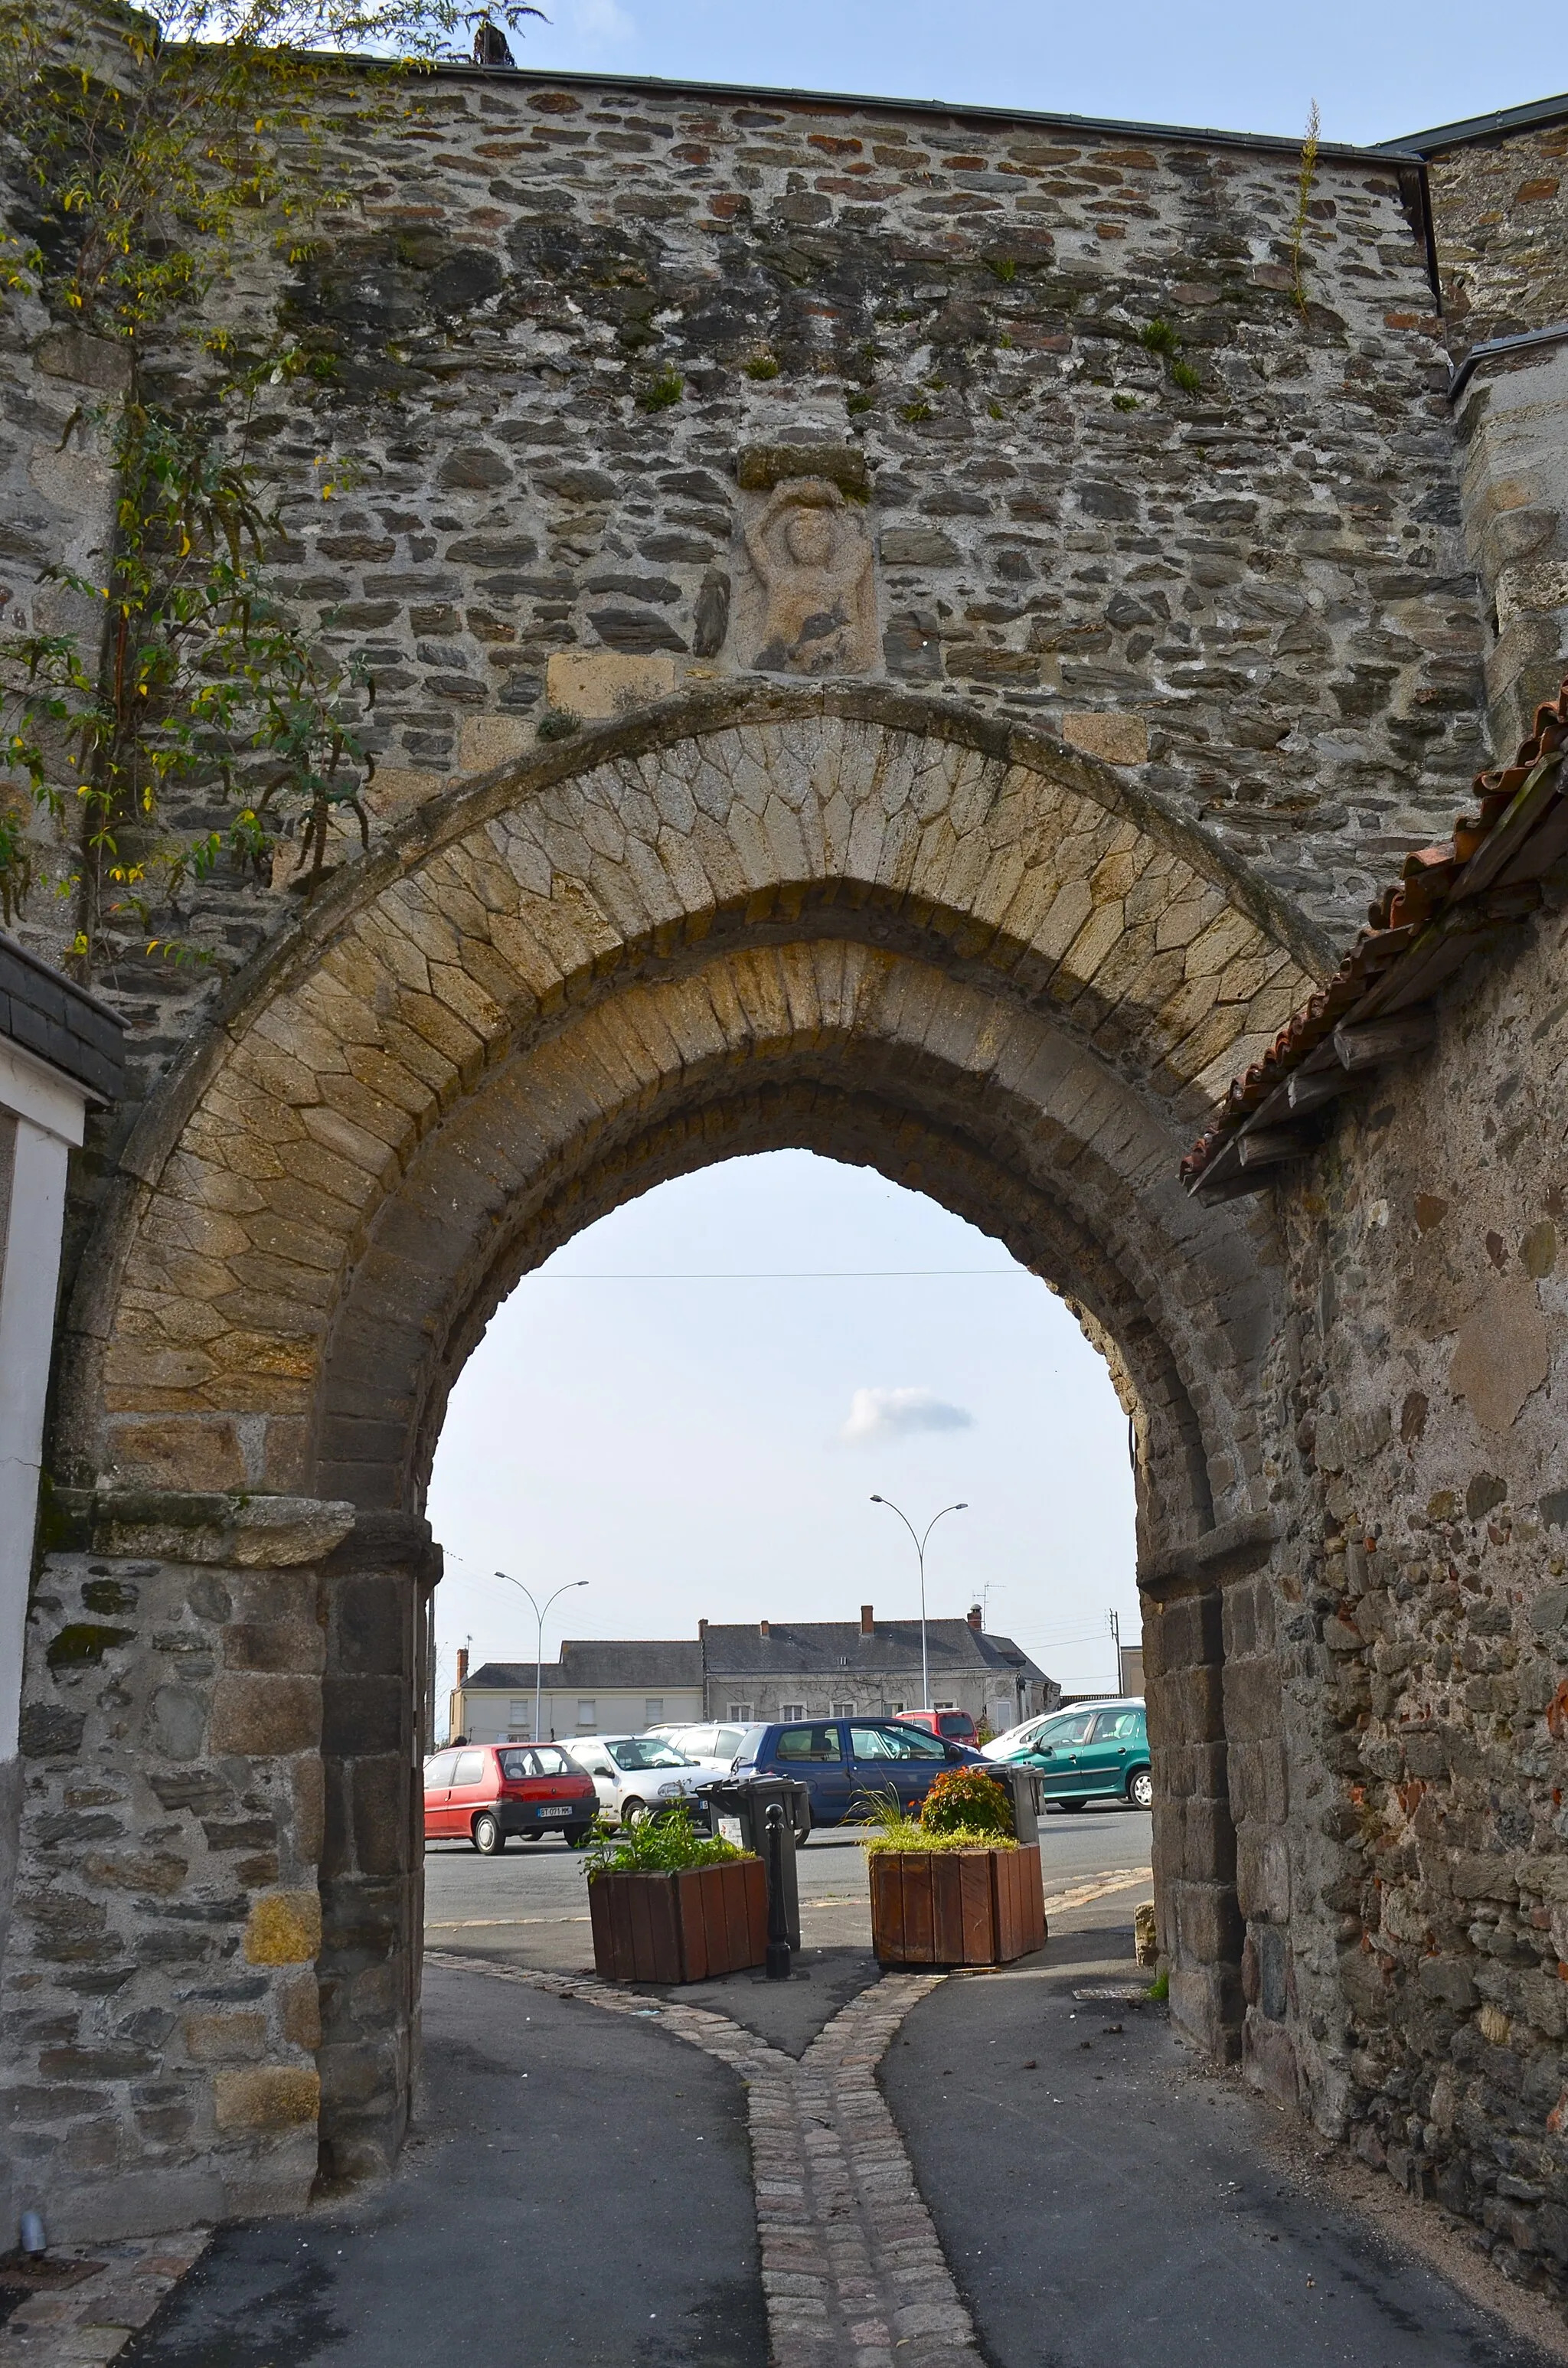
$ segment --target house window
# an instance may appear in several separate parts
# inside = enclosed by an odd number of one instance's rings
[[[839,1717],[851,1717],[856,1714],[857,1705],[852,1700],[844,1702],[835,1702],[831,1706],[832,1716]]]
[[[509,1706],[509,1723],[514,1727],[521,1727],[526,1736],[530,1733],[534,1705],[531,1698],[525,1700],[511,1700]]]
[[[644,1713],[645,1725],[663,1722],[665,1714],[664,1697],[646,1697],[645,1701]]]
[[[934,1710],[941,1711],[957,1709],[960,1706],[954,1701],[947,1699],[934,1701],[931,1706]]]
[[[803,1721],[806,1716],[806,1707],[803,1702],[785,1702],[780,1704],[779,1714],[781,1720],[789,1722]]]
[[[590,1699],[579,1699],[577,1705],[576,1725],[578,1733],[591,1733],[597,1728],[597,1701]]]
[[[731,1721],[751,1722],[754,1714],[753,1703],[749,1701],[740,1702],[731,1701],[727,1707],[726,1716]]]
[[[894,1715],[902,1714],[906,1709],[907,1705],[902,1699],[890,1703],[889,1708],[890,1714]]]

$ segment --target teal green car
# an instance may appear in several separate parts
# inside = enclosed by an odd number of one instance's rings
[[[1040,1779],[1045,1800],[1069,1811],[1082,1810],[1092,1798],[1116,1798],[1145,1811],[1153,1804],[1153,1789],[1145,1706],[1142,1701],[1123,1700],[1062,1711],[1033,1722],[991,1747],[987,1757],[1029,1768]]]

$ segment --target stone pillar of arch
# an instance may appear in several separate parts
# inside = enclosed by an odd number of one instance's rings
[[[143,1120],[124,1157],[69,1319],[55,1461],[68,1531],[38,1600],[28,1693],[35,1751],[13,1964],[30,1987],[11,2054],[32,2184],[88,2234],[295,2202],[313,2176],[352,2177],[391,2161],[405,2120],[417,2043],[419,1642],[437,1564],[422,1512],[447,1394],[502,1295],[580,1226],[660,1181],[729,1156],[791,1144],[875,1167],[983,1225],[1067,1300],[1107,1356],[1134,1432],[1159,1806],[1157,1873],[1176,2009],[1207,2046],[1231,2054],[1240,2016],[1236,1854],[1227,1786],[1221,1583],[1267,1553],[1259,1408],[1278,1304],[1270,1220],[1252,1202],[1199,1209],[1178,1189],[1175,1166],[1214,1094],[1314,985],[1323,949],[1256,885],[1096,762],[1030,734],[881,691],[801,689],[670,702],[432,801],[374,856],[346,870],[228,994]]]

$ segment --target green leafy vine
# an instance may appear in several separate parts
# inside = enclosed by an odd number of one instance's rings
[[[317,101],[332,59],[348,50],[377,51],[387,63],[358,85],[361,112],[403,111],[400,78],[448,54],[453,35],[476,24],[491,55],[496,27],[452,0],[158,0],[134,13],[108,0],[95,14],[39,0],[0,0],[0,107],[4,107],[7,226],[0,235],[0,290],[78,339],[97,394],[74,412],[62,442],[100,456],[112,472],[113,517],[97,568],[48,567],[47,624],[35,616],[0,636],[0,918],[11,925],[44,883],[71,912],[66,941],[80,974],[97,975],[131,944],[173,961],[208,958],[183,939],[182,892],[222,864],[262,871],[287,831],[296,838],[295,874],[308,886],[320,879],[345,825],[369,837],[363,794],[374,770],[366,728],[374,686],[363,656],[340,660],[301,631],[273,574],[286,530],[251,448],[260,391],[316,377],[331,365],[270,329],[254,336],[210,326],[214,294],[260,249],[300,262],[322,216],[342,206]],[[315,498],[329,500],[353,472],[345,461],[320,472]],[[494,12],[511,27],[540,9],[508,5]]]

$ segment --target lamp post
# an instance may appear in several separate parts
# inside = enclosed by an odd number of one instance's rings
[[[967,1502],[961,1501],[942,1508],[927,1524],[923,1533],[917,1533],[905,1514],[891,1500],[873,1493],[869,1501],[888,1507],[903,1521],[915,1546],[919,1567],[923,1709],[930,1709],[926,1624],[925,1566],[926,1543],[937,1521],[948,1513],[967,1508]]]
[[[542,1634],[544,1615],[561,1594],[591,1584],[587,1581],[568,1582],[546,1600],[542,1611],[526,1585],[503,1571],[497,1570],[494,1575],[517,1588],[525,1594],[536,1612],[536,1694],[533,1741],[539,1743],[541,1720],[542,1666]]]

